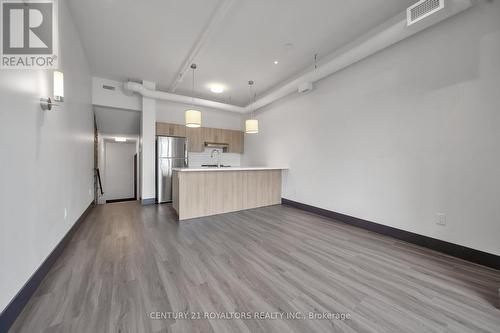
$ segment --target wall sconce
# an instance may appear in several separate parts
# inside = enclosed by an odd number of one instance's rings
[[[62,72],[58,71],[54,71],[53,74],[53,91],[54,101],[59,102],[64,102],[64,75]],[[40,99],[40,103],[42,110],[51,110],[53,105],[54,106],[59,105],[54,103],[53,102],[50,97],[48,98],[42,98]]]

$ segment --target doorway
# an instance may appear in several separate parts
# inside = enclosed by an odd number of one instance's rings
[[[106,142],[105,167],[106,172],[105,183],[105,189],[106,203],[136,200],[137,191],[136,162],[136,143],[120,142]]]

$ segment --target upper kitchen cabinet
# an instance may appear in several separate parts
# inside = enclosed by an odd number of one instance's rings
[[[228,152],[232,153],[236,153],[243,154],[244,150],[244,133],[241,131],[233,130],[229,130],[227,134],[229,134],[229,147]]]
[[[186,126],[177,124],[165,123],[157,122],[156,125],[156,135],[165,136],[182,137],[186,137]]]
[[[224,142],[222,136],[223,138],[222,132],[226,130],[224,130],[215,128],[202,128],[202,130],[204,142],[217,143],[227,143],[229,142]]]
[[[242,131],[224,129],[210,128],[202,128],[202,144],[204,145],[205,142],[216,143],[224,143],[229,145],[227,152],[232,153],[237,153],[242,154],[244,150],[244,146],[243,141],[244,136]]]
[[[202,136],[203,132],[203,128],[191,128],[187,127],[186,130],[186,135],[188,142],[188,151],[191,152],[203,152],[204,150],[204,141]]]
[[[244,151],[244,135],[242,131],[234,130],[200,127],[202,128],[189,128],[183,125],[178,124],[162,123],[158,122],[156,125],[156,135],[165,136],[186,137],[188,141],[188,152],[203,152],[205,148],[205,143],[221,143],[228,144],[228,148],[227,152],[232,153],[237,153],[242,154]]]

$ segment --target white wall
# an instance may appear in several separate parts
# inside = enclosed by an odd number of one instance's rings
[[[126,143],[106,142],[106,152],[105,157],[106,161],[105,194],[106,200],[126,199],[134,197],[134,156],[136,152],[136,147],[135,143]]]
[[[500,225],[499,221],[500,193],[500,87],[500,1],[486,2],[346,69],[318,83],[315,90],[307,95],[295,95],[274,103],[258,115],[261,129],[259,135],[246,135],[246,164],[290,165],[283,187],[283,197],[319,207],[500,255]],[[436,226],[435,217],[438,212],[447,214],[447,226]]]
[[[59,1],[60,43],[60,64],[65,80],[65,102],[51,111],[41,111],[39,104],[39,98],[49,96],[52,71],[14,70],[0,70],[0,145],[1,149],[0,178],[1,189],[0,198],[0,310],[3,310],[55,247],[93,200],[93,120],[91,104],[91,78],[87,61],[65,1]]]
[[[121,82],[103,78],[93,77],[92,80],[92,104],[98,106],[118,108],[122,109],[140,111],[142,108],[141,98],[138,94],[127,95],[123,93],[123,82]],[[108,90],[103,88],[104,85],[114,87],[116,90]]]
[[[156,125],[155,117],[157,101],[154,99],[143,97],[142,100],[141,136],[141,151],[140,158],[142,174],[141,175],[141,199],[151,202],[154,202],[156,192],[155,185],[155,147]],[[143,85],[148,89],[154,90],[156,85],[154,82],[143,81]]]
[[[123,136],[137,136],[140,132],[140,126],[141,112],[122,109],[104,107],[94,106],[94,111],[96,115],[97,126],[99,133],[102,133],[106,135]]]

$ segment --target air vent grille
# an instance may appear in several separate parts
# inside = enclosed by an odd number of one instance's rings
[[[407,9],[407,18],[408,26],[417,22],[423,19],[444,8],[444,0],[421,0]]]
[[[117,89],[113,86],[107,85],[103,85],[102,88],[104,89],[113,91]]]

